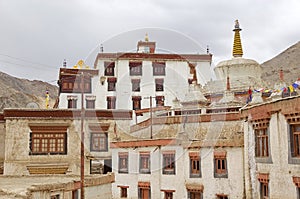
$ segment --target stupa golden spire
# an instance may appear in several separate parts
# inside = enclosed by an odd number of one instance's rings
[[[233,53],[233,57],[241,57],[243,56],[242,43],[241,45],[240,33],[238,33],[242,30],[239,26],[239,24],[238,20],[235,20],[235,25],[233,31],[235,32],[234,37],[233,50],[232,55]]]

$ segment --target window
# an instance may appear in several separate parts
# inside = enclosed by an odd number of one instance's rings
[[[131,80],[132,84],[132,91],[137,92],[141,91],[140,90],[140,79],[133,79]]]
[[[129,62],[130,77],[131,76],[141,76],[142,74],[142,62]]]
[[[133,110],[140,110],[141,108],[141,96],[132,96],[133,108]]]
[[[63,93],[81,93],[82,88],[81,90],[82,85],[81,78],[76,76],[69,76],[62,78],[60,82],[60,92]],[[91,93],[91,78],[89,77],[85,77],[84,80],[84,93]]]
[[[291,127],[290,129],[290,133],[291,139],[290,137],[291,143],[291,151],[292,157],[299,157],[300,159],[300,124],[294,124],[289,127]]]
[[[117,78],[111,77],[107,79],[108,85],[108,91],[116,91],[116,84]]]
[[[73,190],[72,193],[72,199],[79,199],[79,196],[77,188],[76,190]]]
[[[164,193],[164,199],[173,199],[173,192],[175,192],[175,190],[162,190]]]
[[[268,183],[260,183],[261,189],[261,198],[264,199],[268,199],[269,198],[268,187]]]
[[[58,154],[67,154],[67,127],[65,126],[31,126],[30,128],[32,132],[30,134],[30,154],[33,155],[44,155],[51,154],[49,155]]]
[[[89,109],[94,109],[95,107],[95,101],[96,97],[94,96],[86,96],[86,108]]]
[[[116,109],[116,97],[114,96],[107,96],[107,109]]]
[[[199,190],[188,190],[188,199],[202,199],[202,192]]]
[[[217,178],[227,178],[228,176],[227,168],[226,151],[214,151],[214,177]]]
[[[124,152],[125,153],[119,153],[119,173],[128,173],[128,153]]]
[[[164,106],[164,96],[157,96],[155,97],[156,101],[156,105],[157,107],[162,106]]]
[[[108,137],[107,133],[101,132],[103,133],[91,133],[91,151],[108,151]]]
[[[218,199],[228,199],[228,196],[224,194],[216,194],[217,198]]]
[[[51,194],[50,199],[60,199],[60,194],[54,194],[56,195],[52,195]]]
[[[190,176],[191,178],[196,177],[201,177],[200,164],[200,157],[199,152],[191,152],[189,153],[190,161]]]
[[[150,183],[148,182],[138,182],[138,199],[150,199],[151,197],[151,190]]]
[[[164,79],[155,79],[155,85],[156,91],[164,91],[164,85],[163,87],[164,81]]]
[[[263,173],[259,173],[258,176],[258,180],[260,183],[260,194],[262,199],[268,199],[269,197],[269,189],[268,185],[269,179],[269,174]]]
[[[114,74],[115,62],[104,62],[104,67],[105,67],[104,71],[104,75],[107,76],[114,76]]]
[[[268,157],[269,155],[269,150],[268,137],[268,133],[267,128],[262,128],[264,129],[255,129],[255,153],[256,157]]]
[[[129,186],[118,186],[120,189],[120,197],[123,198],[127,198],[127,188],[128,190]]]
[[[165,174],[170,175],[175,174],[175,152],[171,151],[172,152],[163,152],[163,174]]]
[[[297,199],[300,199],[300,177],[294,176],[293,177],[293,181],[296,187],[297,197]]]
[[[141,152],[140,155],[140,173],[150,174],[151,173],[150,170],[150,153],[148,152]]]
[[[95,107],[95,100],[86,100],[86,108],[89,109],[94,109]]]
[[[154,76],[165,75],[165,62],[154,62],[152,63],[153,69],[153,74]]]
[[[68,108],[77,108],[77,96],[67,96],[68,104]]]

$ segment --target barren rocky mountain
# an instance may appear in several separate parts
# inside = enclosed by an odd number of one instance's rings
[[[294,82],[299,78],[300,78],[300,41],[288,48],[284,51],[270,60],[265,62],[262,64],[263,72],[262,77],[265,82],[269,82],[272,87],[276,82],[280,81],[279,80],[279,72],[282,68],[284,75],[284,81],[288,84],[290,84]]]
[[[29,103],[33,102],[37,104],[42,109],[46,107],[46,90],[50,91],[49,92],[50,98],[49,103],[50,107],[54,107],[53,106],[57,97],[58,91],[58,87],[44,82],[35,80],[31,81],[26,79],[22,79],[16,78],[4,73],[0,72],[0,112],[5,108],[25,108]]]

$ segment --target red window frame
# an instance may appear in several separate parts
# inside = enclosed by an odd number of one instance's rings
[[[154,62],[152,63],[153,69],[153,76],[165,76],[165,66],[166,68],[165,62]]]
[[[104,62],[104,75],[107,76],[114,76],[114,74],[115,62]]]
[[[141,76],[142,74],[142,62],[129,62],[129,72],[130,76]]]
[[[114,96],[107,96],[107,109],[116,109],[116,97]]]

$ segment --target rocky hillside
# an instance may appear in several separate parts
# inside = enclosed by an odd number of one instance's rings
[[[298,42],[270,60],[265,62],[262,64],[263,70],[263,72],[262,77],[265,82],[270,82],[271,86],[278,82],[279,78],[279,70],[283,69],[284,77],[284,81],[288,84],[290,84],[294,82],[299,78],[300,78],[300,42]]]
[[[5,108],[25,108],[29,103],[33,102],[38,104],[39,108],[45,108],[46,100],[45,102],[46,90],[48,89],[50,97],[49,103],[50,107],[54,107],[53,106],[57,97],[58,91],[58,87],[41,81],[35,81],[37,80],[31,81],[26,79],[22,79],[16,78],[4,73],[0,72],[0,112]]]

